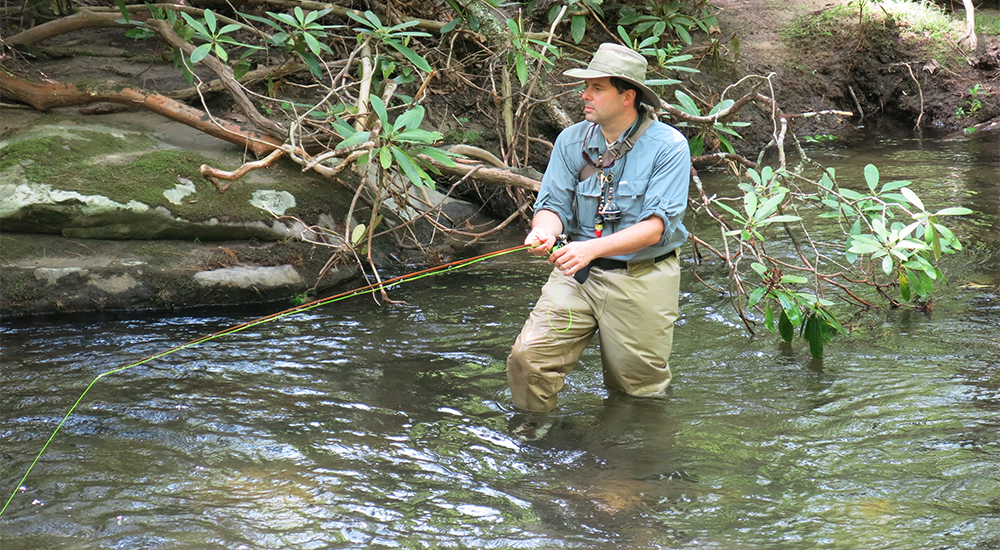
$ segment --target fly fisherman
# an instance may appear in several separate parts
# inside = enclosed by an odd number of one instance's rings
[[[586,69],[570,69],[563,74],[585,80],[586,87],[582,95],[586,120],[569,127],[558,136],[536,200],[532,228],[525,241],[533,255],[546,256],[554,268],[507,361],[507,377],[516,410],[538,412],[553,410],[566,378],[598,328],[605,385],[611,389],[642,397],[662,395],[672,379],[669,363],[674,323],[678,317],[680,268],[676,250],[689,235],[683,224],[690,178],[690,154],[686,138],[675,129],[655,119],[648,106],[659,108],[659,97],[645,85],[646,58],[631,49],[615,44],[602,44]],[[563,234],[569,242],[557,246]]]

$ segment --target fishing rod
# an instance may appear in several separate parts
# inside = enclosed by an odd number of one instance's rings
[[[298,313],[356,296],[373,293],[391,286],[408,282],[449,271],[453,271],[476,263],[535,246],[536,245],[521,245],[465,259],[447,263],[393,278],[303,304],[240,324],[219,331],[190,341],[123,366],[99,374],[87,387],[62,419],[34,459],[0,511],[0,517],[15,497],[30,473],[63,425],[95,384],[105,376],[121,372],[171,354],[220,337],[232,334]]]

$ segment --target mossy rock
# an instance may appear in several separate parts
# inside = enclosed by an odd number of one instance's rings
[[[321,215],[345,210],[351,195],[314,173],[302,173],[294,164],[279,164],[250,174],[221,193],[199,174],[201,164],[233,168],[244,162],[240,152],[223,144],[214,158],[162,141],[143,131],[77,121],[65,124],[42,124],[29,127],[0,141],[0,228],[5,231],[58,234],[78,238],[219,240],[238,239],[278,240],[295,236],[307,225],[316,224]]]

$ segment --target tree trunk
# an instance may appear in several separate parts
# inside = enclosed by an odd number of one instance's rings
[[[978,47],[978,41],[975,29],[975,9],[972,0],[963,0],[963,3],[966,15],[966,33],[960,38],[958,43],[960,47],[964,47],[974,53]]]

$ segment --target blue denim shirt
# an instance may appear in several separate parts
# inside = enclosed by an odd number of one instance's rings
[[[626,228],[652,216],[660,217],[664,223],[664,233],[658,243],[630,255],[611,257],[616,260],[629,261],[653,258],[676,249],[686,241],[688,233],[683,224],[690,184],[690,153],[687,141],[681,133],[667,124],[656,121],[643,134],[628,153],[605,172],[613,172],[617,186],[613,198],[621,211],[621,220],[616,223],[605,223],[602,235],[608,235]],[[561,132],[556,141],[535,204],[535,210],[550,210],[561,218],[564,233],[574,242],[596,238],[594,223],[603,188],[596,173],[583,181],[578,180],[585,163],[582,154],[586,134],[591,122],[582,121]],[[586,144],[590,158],[595,159],[608,148],[603,134],[595,128]]]

